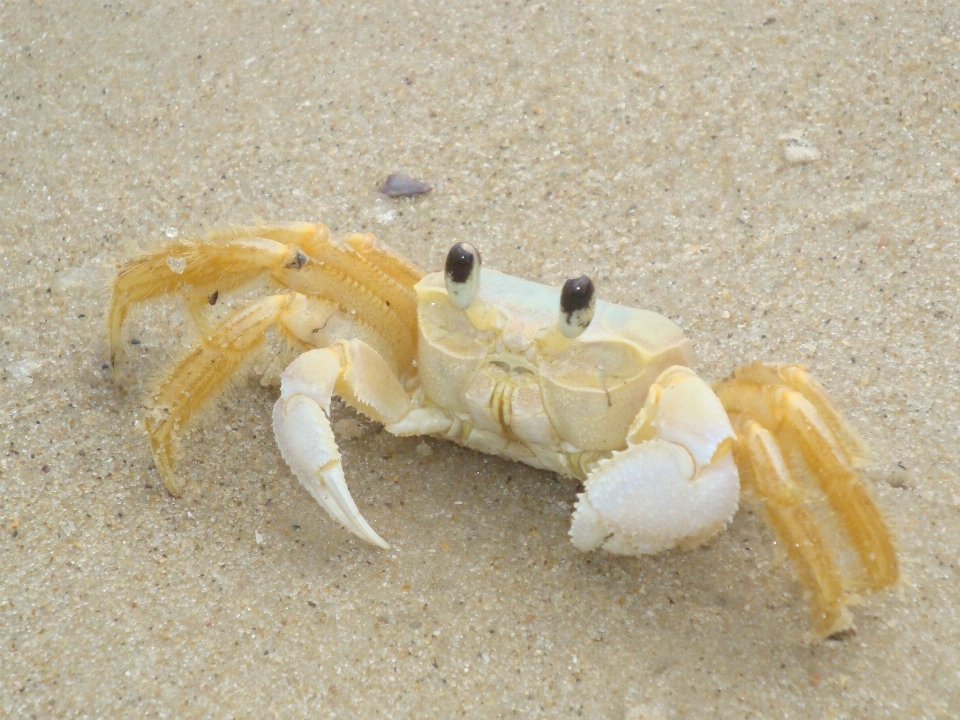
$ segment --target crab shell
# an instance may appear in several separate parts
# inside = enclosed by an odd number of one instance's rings
[[[480,289],[466,312],[450,303],[442,273],[427,274],[415,287],[418,298],[418,364],[420,381],[429,399],[437,406],[469,417],[477,429],[499,436],[502,440],[480,449],[527,462],[529,453],[505,451],[499,446],[512,436],[523,443],[580,451],[611,451],[625,448],[627,434],[657,376],[672,365],[691,365],[691,345],[677,325],[657,313],[598,301],[592,323],[579,338],[567,338],[558,329],[559,290],[484,268]],[[565,467],[550,467],[554,471],[581,476]]]

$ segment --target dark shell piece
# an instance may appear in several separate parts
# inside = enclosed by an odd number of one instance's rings
[[[432,190],[431,186],[406,174],[400,173],[390,174],[381,187],[380,192],[392,198],[403,197],[410,197],[422,194],[428,193]]]

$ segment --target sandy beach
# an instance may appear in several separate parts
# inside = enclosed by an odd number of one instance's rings
[[[699,3],[211,2],[138,3],[0,2],[0,716],[15,718],[132,717],[578,717],[656,720],[674,718],[947,718],[960,716],[960,322],[960,4],[952,3]],[[566,536],[579,483],[437,440],[393,437],[338,401],[332,411],[349,486],[365,518],[393,547],[386,551],[364,544],[331,520],[284,465],[270,428],[282,347],[270,344],[184,436],[177,462],[185,494],[171,498],[157,473],[145,434],[143,401],[156,380],[198,337],[179,296],[136,308],[126,324],[115,378],[109,368],[105,316],[115,263],[160,243],[233,223],[322,221],[334,235],[369,231],[428,271],[439,268],[454,241],[474,243],[488,266],[552,286],[587,272],[604,300],[654,310],[675,321],[694,342],[697,372],[712,381],[753,360],[802,363],[820,380],[872,449],[865,480],[897,539],[903,580],[855,607],[856,632],[815,644],[801,587],[757,504],[746,497],[729,528],[700,549],[635,558],[579,553]],[[377,190],[396,171],[430,183],[428,195],[390,200]],[[257,288],[223,297],[223,316],[256,297]]]

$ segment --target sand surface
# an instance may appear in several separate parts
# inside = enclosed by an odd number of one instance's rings
[[[958,476],[960,221],[960,5],[954,2],[455,3],[359,2],[130,3],[6,2],[0,9],[0,713],[9,717],[354,717],[891,718],[960,716],[960,482]],[[654,309],[676,321],[693,338],[702,375],[716,379],[749,360],[803,362],[821,379],[873,449],[867,480],[898,538],[904,581],[856,608],[857,633],[816,645],[808,642],[809,617],[798,585],[756,507],[746,502],[728,529],[701,550],[634,559],[578,553],[566,536],[578,483],[434,440],[397,439],[338,405],[344,464],[358,506],[393,549],[368,548],[332,522],[286,469],[271,438],[270,411],[277,393],[257,366],[210,406],[181,447],[182,499],[170,498],[160,482],[145,438],[142,401],[156,375],[197,339],[181,302],[170,299],[133,313],[127,327],[116,381],[106,367],[105,288],[116,261],[167,238],[255,220],[321,220],[335,233],[369,230],[425,268],[438,268],[454,240],[480,246],[487,265],[551,285],[587,271],[606,300]],[[432,184],[433,193],[415,200],[385,200],[376,190],[388,174],[401,170]],[[234,295],[218,306],[227,311],[246,302]]]

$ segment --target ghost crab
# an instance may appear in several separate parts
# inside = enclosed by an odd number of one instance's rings
[[[324,226],[304,223],[236,228],[200,239],[171,242],[122,264],[115,279],[109,321],[112,363],[129,306],[166,293],[183,292],[203,338],[156,387],[145,424],[158,471],[173,496],[182,491],[171,461],[177,437],[200,406],[223,386],[271,328],[302,352],[283,372],[272,423],[283,459],[318,503],[348,530],[378,547],[389,547],[362,517],[348,491],[328,414],[333,393],[399,436],[432,435],[582,480],[569,534],[576,548],[632,555],[695,547],[719,533],[738,508],[741,481],[759,498],[809,597],[815,634],[821,638],[851,627],[850,605],[856,590],[876,590],[896,582],[899,570],[890,534],[856,469],[863,463],[864,448],[820,386],[801,366],[751,364],[711,388],[691,370],[691,346],[676,324],[657,314],[598,301],[588,277],[570,280],[559,290],[485,269],[481,277],[479,252],[459,242],[448,253],[445,271],[427,275],[369,235],[355,234],[332,242]],[[284,290],[259,299],[210,330],[206,328],[202,307],[224,293],[266,274]]]

